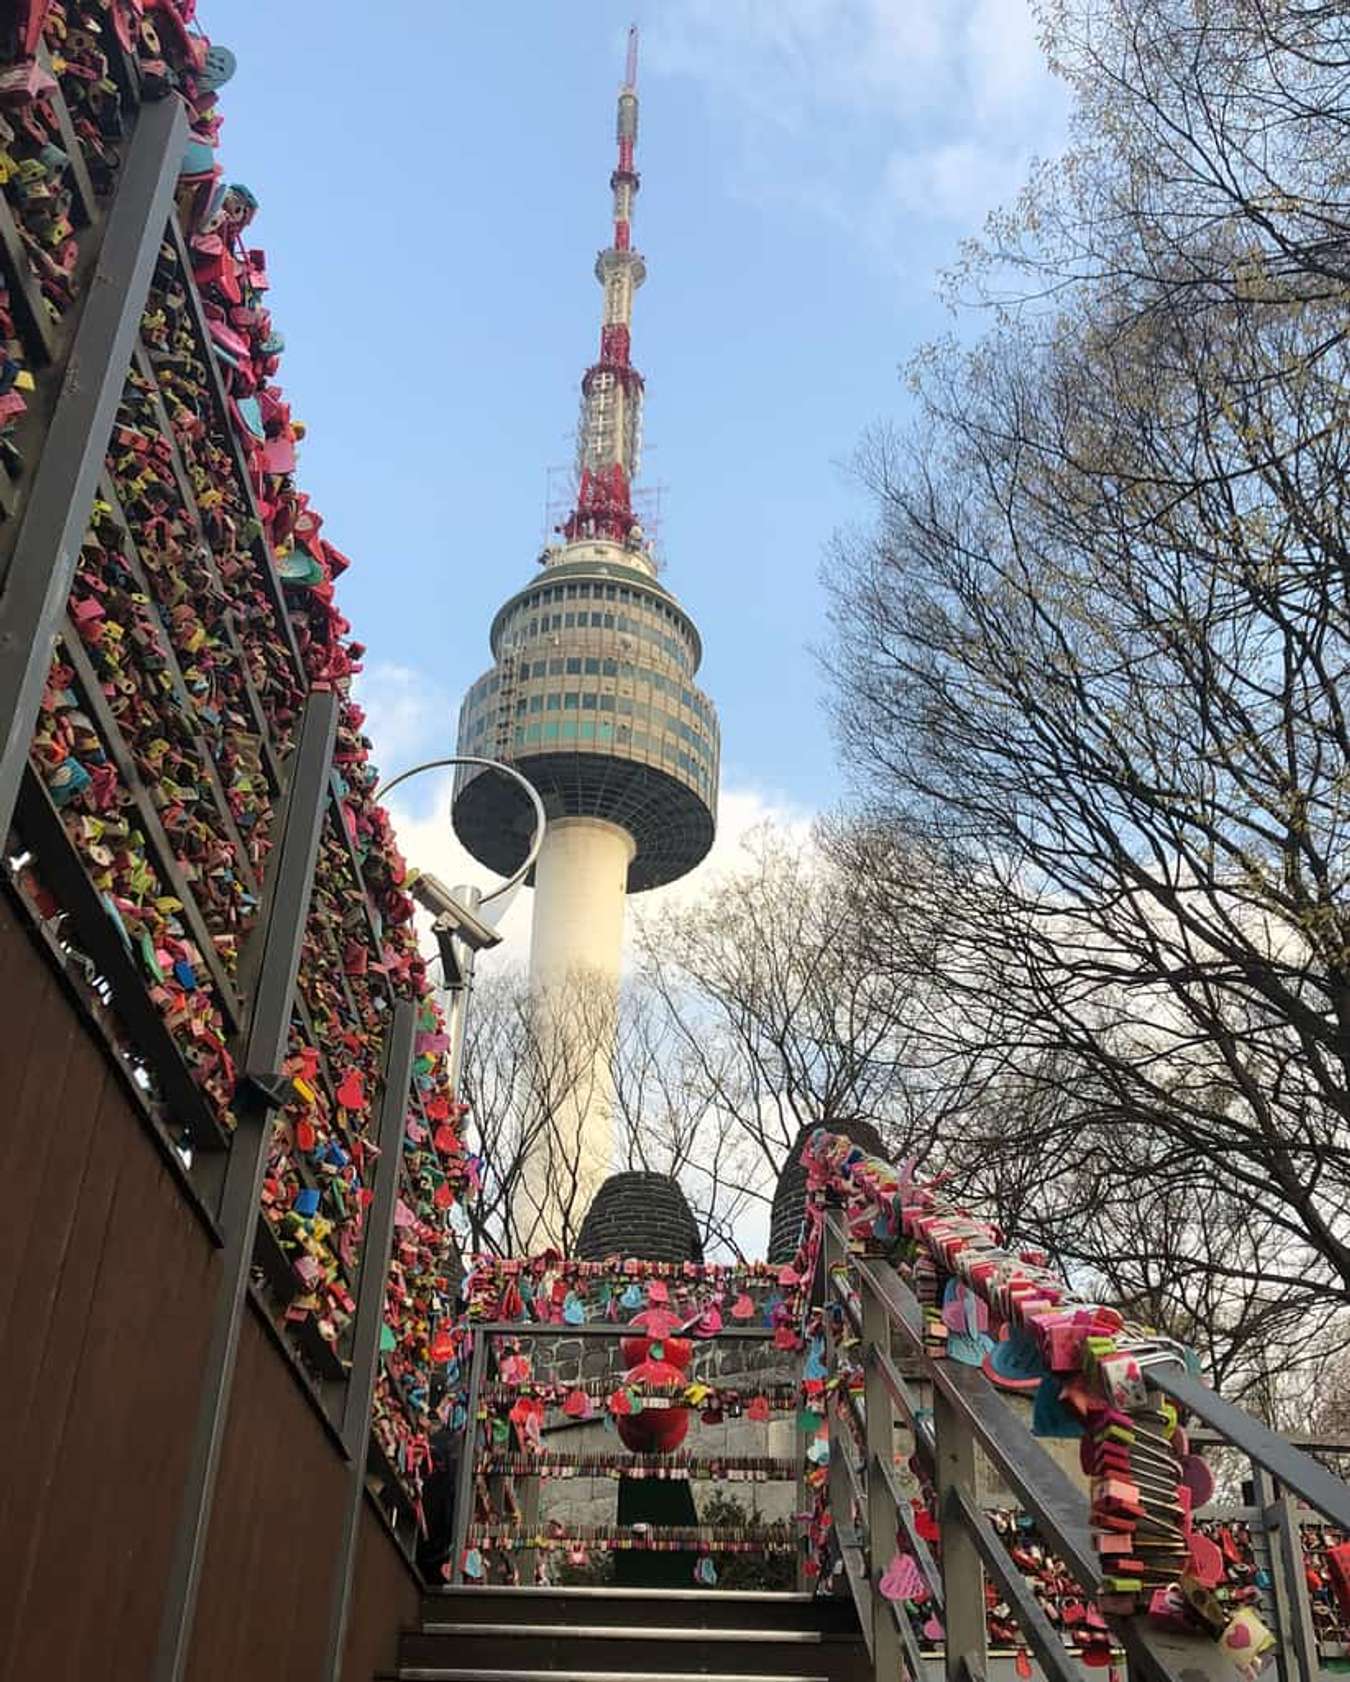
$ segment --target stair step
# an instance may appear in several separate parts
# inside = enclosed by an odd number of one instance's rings
[[[732,1628],[770,1628],[775,1631],[808,1630],[834,1634],[856,1634],[858,1627],[852,1601],[788,1592],[671,1590],[603,1587],[573,1588],[539,1586],[461,1585],[432,1591],[423,1601],[424,1626],[430,1628],[444,1622],[490,1624],[513,1622],[638,1628],[654,1625],[714,1630]]]
[[[766,1674],[800,1677],[805,1672],[836,1682],[848,1682],[859,1673],[859,1657],[866,1654],[861,1637],[826,1635],[817,1630],[745,1629],[719,1630],[673,1625],[664,1619],[647,1625],[469,1624],[404,1634],[400,1642],[401,1676],[439,1676],[443,1670],[469,1674],[496,1673],[575,1672],[593,1682],[609,1682],[620,1676],[704,1677],[710,1675],[734,1676],[741,1682],[761,1682]]]
[[[398,1673],[399,1682],[671,1682],[675,1676],[687,1682],[689,1672],[615,1671],[598,1672],[593,1669],[487,1669],[482,1667],[456,1668],[415,1666],[401,1668]],[[835,1682],[827,1675],[794,1671],[789,1673],[755,1673],[754,1682]],[[701,1672],[697,1673],[697,1682],[746,1682],[745,1673]],[[861,1667],[856,1673],[861,1679],[866,1673]]]
[[[821,1631],[813,1629],[796,1630],[744,1628],[740,1627],[711,1629],[686,1625],[659,1626],[610,1624],[525,1623],[509,1622],[423,1623],[421,1634],[425,1637],[485,1637],[549,1639],[567,1641],[583,1639],[661,1641],[714,1641],[718,1643],[764,1643],[819,1644],[826,1638]]]

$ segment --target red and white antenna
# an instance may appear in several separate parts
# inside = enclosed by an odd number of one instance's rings
[[[631,326],[634,294],[645,278],[645,261],[632,247],[632,211],[640,183],[635,163],[638,122],[637,74],[638,30],[635,24],[629,30],[624,83],[619,92],[617,112],[617,164],[611,175],[613,242],[596,257],[596,274],[604,290],[599,360],[584,373],[577,450],[578,491],[575,507],[561,529],[568,540],[605,539],[632,547],[640,544],[640,529],[632,508],[632,487],[640,461],[643,380],[631,363]]]

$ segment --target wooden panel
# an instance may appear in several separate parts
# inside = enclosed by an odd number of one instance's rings
[[[347,1466],[251,1304],[245,1316],[187,1675],[190,1682],[289,1682],[321,1677],[332,1597],[336,1539],[340,1535]]]
[[[0,1421],[9,1463],[0,1487],[0,1578],[13,1592],[0,1596],[0,1682],[89,1674],[130,1682],[148,1675],[161,1610],[159,1586],[166,1566],[188,1446],[183,1421],[192,1411],[214,1281],[215,1249],[177,1187],[119,1075],[9,901],[0,899],[0,1093],[0,1181],[6,1201],[0,1229]]]
[[[396,1673],[399,1632],[419,1627],[422,1591],[407,1562],[368,1498],[363,1503],[343,1669],[342,1682],[371,1682],[372,1676]]]

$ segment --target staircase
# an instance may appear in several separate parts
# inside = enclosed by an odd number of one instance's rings
[[[793,1593],[595,1588],[502,1588],[475,1586],[443,1589],[426,1598],[421,1630],[404,1634],[400,1645],[399,1682],[669,1682],[690,1677],[707,1682],[855,1682],[872,1675],[852,1604]]]

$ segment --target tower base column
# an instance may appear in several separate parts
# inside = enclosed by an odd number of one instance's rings
[[[628,869],[635,844],[625,829],[604,820],[586,817],[551,820],[536,867],[529,978],[534,1002],[534,1091],[527,1125],[532,1131],[515,1206],[515,1225],[530,1250],[566,1246],[576,1237],[594,1194],[612,1171],[615,1146],[613,1063]]]

